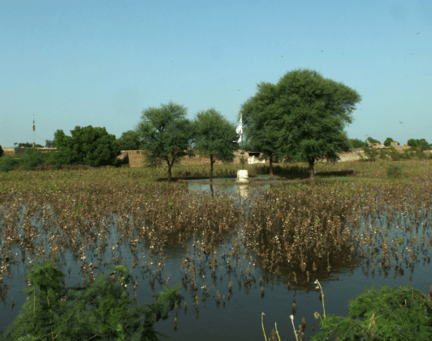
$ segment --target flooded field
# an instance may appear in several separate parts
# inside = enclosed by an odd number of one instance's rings
[[[140,302],[150,303],[155,301],[154,295],[168,286],[181,283],[182,303],[169,313],[169,319],[155,323],[156,330],[176,340],[264,340],[260,316],[265,312],[264,327],[269,339],[276,321],[281,340],[296,340],[290,318],[293,314],[296,328],[305,340],[309,340],[321,329],[313,313],[323,314],[322,298],[314,283],[318,279],[324,290],[326,314],[348,316],[350,299],[362,293],[365,287],[409,285],[428,295],[432,284],[432,269],[430,263],[431,233],[431,182],[428,176],[409,184],[364,185],[359,183],[342,182],[337,186],[323,182],[319,184],[288,182],[263,183],[238,186],[226,179],[216,180],[212,186],[198,180],[166,187],[111,184],[103,181],[92,184],[88,190],[43,191],[32,194],[3,194],[0,200],[1,289],[0,330],[4,330],[17,316],[26,299],[22,288],[31,285],[22,276],[39,255],[44,259],[54,259],[64,274],[67,288],[78,286],[84,277],[92,281],[111,264],[127,266],[136,283],[127,285],[128,295]]]

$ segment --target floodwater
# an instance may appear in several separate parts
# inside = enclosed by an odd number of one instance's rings
[[[215,278],[211,277],[211,271],[206,267],[197,278],[197,288],[203,286],[202,274],[206,278],[205,282],[210,296],[203,302],[203,292],[199,289],[197,293],[200,298],[198,312],[193,305],[192,295],[182,287],[181,293],[185,298],[178,310],[172,311],[166,321],[159,321],[155,326],[157,331],[170,336],[172,340],[200,341],[204,340],[213,341],[264,340],[261,322],[261,313],[265,312],[264,325],[268,339],[276,323],[282,340],[295,340],[290,317],[294,298],[296,303],[295,324],[297,330],[304,316],[306,323],[304,339],[308,340],[320,330],[318,323],[314,318],[314,311],[323,315],[322,303],[319,298],[319,292],[296,286],[291,278],[291,288],[286,288],[289,277],[283,276],[278,280],[274,278],[260,285],[260,278],[265,278],[259,262],[251,274],[257,281],[246,289],[238,267],[235,273],[228,274],[224,267],[218,266]],[[421,291],[427,295],[432,284],[432,266],[420,257],[413,268],[404,268],[404,276],[394,269],[394,260],[392,260],[392,269],[387,276],[377,268],[374,275],[364,273],[360,265],[349,268],[334,268],[330,277],[320,281],[325,295],[325,309],[327,315],[348,316],[349,310],[349,299],[361,294],[365,286],[372,287],[409,285]],[[9,274],[4,280],[8,288],[4,303],[0,307],[0,331],[14,320],[26,298],[21,290],[28,285],[23,277],[25,269],[22,262],[11,266]],[[141,267],[132,269],[133,254],[128,249],[126,245],[120,245],[115,252],[117,264],[125,264],[138,283],[137,301],[149,303],[156,301],[152,296],[164,288],[156,282],[152,291],[148,274],[144,274]],[[167,259],[162,272],[162,279],[169,277],[168,287],[182,281],[184,273],[181,267],[181,261],[186,252],[186,245],[182,247],[171,247],[166,250]],[[62,253],[59,270],[66,274],[66,287],[72,287],[78,285],[82,279],[81,271],[70,251]],[[240,205],[246,210],[253,209],[253,195],[259,195],[260,189],[246,188],[247,193],[242,195],[240,186],[232,184],[213,185],[213,191],[227,191],[230,195],[238,196]],[[216,290],[227,298],[229,281],[233,282],[231,299],[226,299],[225,306],[216,303],[215,298]],[[117,227],[116,214],[113,213],[114,218],[108,240],[112,245],[117,245]],[[190,190],[211,192],[210,186],[196,181],[188,184]],[[238,233],[222,243],[227,246],[226,253],[232,246],[231,241],[236,237],[241,236],[240,228]],[[147,256],[149,252],[144,245],[139,244],[137,254]],[[39,241],[44,243],[47,257],[49,256],[49,249],[46,237],[42,236]],[[111,261],[112,254],[110,246],[104,255],[104,261]],[[17,254],[17,259],[26,258],[16,246],[12,252]],[[99,260],[88,253],[87,260],[97,264]],[[218,248],[218,264],[223,252],[223,248]],[[99,272],[108,270],[106,266],[99,264]],[[381,217],[381,225],[386,227],[386,217]],[[177,331],[174,330],[174,320],[177,316]],[[404,236],[401,231],[396,231],[396,237]],[[240,257],[244,268],[248,262]],[[11,297],[15,302],[15,308],[11,308]],[[262,185],[261,190],[266,190],[270,185]],[[261,287],[264,287],[265,295],[261,297]],[[69,263],[72,271],[68,275],[67,268]],[[314,287],[315,278],[311,278],[311,287]],[[362,219],[362,223],[368,225],[370,221]],[[189,249],[192,250],[192,240],[189,240]],[[21,218],[27,209],[23,206]],[[130,297],[133,298],[134,293],[131,287]],[[35,218],[32,224],[39,226]],[[199,260],[195,266],[199,271]],[[429,211],[426,220],[431,219]],[[187,305],[187,310],[184,309],[184,301]],[[389,240],[395,236],[389,234]],[[418,236],[423,232],[419,229]]]

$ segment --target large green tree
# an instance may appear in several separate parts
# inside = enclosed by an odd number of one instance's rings
[[[272,106],[272,115],[278,117],[276,125],[271,125],[273,135],[277,137],[276,154],[282,154],[296,161],[306,160],[309,164],[310,178],[314,179],[314,164],[316,159],[324,157],[328,159],[337,159],[337,153],[343,150],[349,150],[351,144],[344,128],[345,124],[353,122],[351,114],[355,109],[355,104],[361,102],[361,96],[354,90],[342,84],[329,79],[325,79],[322,75],[315,71],[307,69],[297,69],[284,75],[276,85],[274,94],[275,100]]]
[[[120,148],[116,139],[115,135],[108,134],[105,128],[88,126],[82,128],[77,126],[71,132],[72,136],[66,136],[63,130],[57,130],[54,135],[54,143],[59,151],[51,154],[52,163],[59,165],[87,165],[95,167],[109,165],[117,166],[119,162],[117,156],[120,152]]]
[[[271,83],[261,82],[257,87],[257,93],[246,101],[241,107],[241,112],[243,117],[244,131],[247,131],[248,141],[248,146],[254,150],[263,153],[269,160],[270,175],[273,175],[273,156],[281,156],[281,151],[278,144],[279,138],[278,130],[284,114],[279,110],[277,87]]]
[[[117,140],[119,144],[120,148],[120,150],[135,150],[139,149],[140,145],[140,139],[136,131],[132,130],[129,130],[129,131],[122,133],[121,137]]]
[[[179,161],[180,157],[188,154],[193,137],[192,123],[186,118],[187,110],[184,106],[176,104],[171,101],[169,103],[158,108],[150,107],[142,112],[142,121],[137,125],[135,129],[140,139],[140,144],[141,148],[149,152],[148,160],[143,160],[144,164],[156,164],[159,160],[164,160],[168,167],[168,180],[170,183],[172,176],[172,167],[175,162]]]
[[[235,125],[226,120],[219,112],[212,108],[206,111],[198,112],[194,121],[193,120],[194,140],[194,148],[198,153],[200,155],[207,155],[210,159],[210,181],[212,181],[213,173],[213,165],[217,158],[221,160],[228,160],[234,157],[234,151],[239,147],[234,141],[237,137]]]

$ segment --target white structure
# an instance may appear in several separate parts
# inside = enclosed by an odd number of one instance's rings
[[[249,164],[265,164],[265,160],[260,161],[259,158],[254,155],[248,157],[247,162]]]
[[[236,182],[239,183],[247,183],[249,182],[248,171],[249,170],[238,170],[237,173],[237,178]]]

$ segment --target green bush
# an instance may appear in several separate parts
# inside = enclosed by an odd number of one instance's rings
[[[88,165],[94,167],[109,165],[117,166],[119,162],[117,158],[120,152],[120,147],[114,135],[108,134],[105,128],[88,126],[82,128],[77,126],[71,132],[72,136],[66,136],[62,130],[57,130],[54,135],[57,148],[55,159],[56,164],[73,165]]]
[[[368,145],[367,144],[367,143],[361,140],[357,139],[350,139],[350,141],[353,149],[354,148],[362,148]]]
[[[37,165],[41,164],[47,160],[48,156],[43,155],[39,150],[35,149],[26,149],[23,156],[22,156],[19,161],[21,167],[22,166],[27,170],[34,170]]]
[[[12,156],[5,156],[0,159],[0,172],[8,172],[19,167],[19,161]]]
[[[379,157],[382,159],[386,159],[388,154],[388,151],[384,149],[380,149],[379,152]]]
[[[312,337],[312,341],[333,339],[337,337],[342,340],[411,340],[416,341],[432,339],[432,309],[430,305],[422,292],[409,286],[394,288],[385,286],[378,290],[365,288],[365,292],[361,294],[354,299],[350,299],[349,304],[350,309],[349,317],[343,317],[332,315],[326,317],[320,321],[321,327],[325,331],[321,331]],[[321,318],[320,313],[315,313],[315,319]]]
[[[169,337],[155,330],[154,324],[161,319],[166,321],[169,312],[173,310],[176,304],[180,305],[184,297],[180,295],[181,287],[179,282],[172,288],[165,286],[164,290],[155,295],[156,303],[138,305],[136,298],[132,301],[128,296],[128,290],[126,286],[130,282],[135,283],[127,267],[123,265],[109,265],[109,275],[102,272],[100,277],[92,283],[87,279],[82,280],[81,286],[66,288],[64,279],[65,275],[57,269],[56,265],[48,261],[41,264],[37,261],[23,277],[33,285],[23,288],[27,298],[15,320],[0,335],[0,340],[55,340],[59,341],[68,340],[125,340],[129,338],[152,341],[159,340],[158,335]],[[130,307],[133,302],[138,307]],[[67,296],[65,300],[60,298]]]
[[[407,142],[408,145],[412,147],[421,149],[422,150],[429,150],[431,149],[431,145],[423,138],[424,139],[409,139]]]
[[[376,143],[380,144],[382,143],[378,140],[371,138],[373,137],[369,137],[365,140],[372,144],[376,144]]]
[[[390,143],[395,141],[392,139],[392,138],[388,137],[384,142],[383,144],[388,147],[392,144]]]
[[[364,145],[363,150],[365,154],[368,158],[369,159],[374,161],[378,154],[378,152],[377,150],[373,148],[369,148],[368,146],[365,146]]]
[[[390,177],[400,177],[402,174],[402,169],[395,165],[389,165],[391,166],[387,168],[387,175]]]

